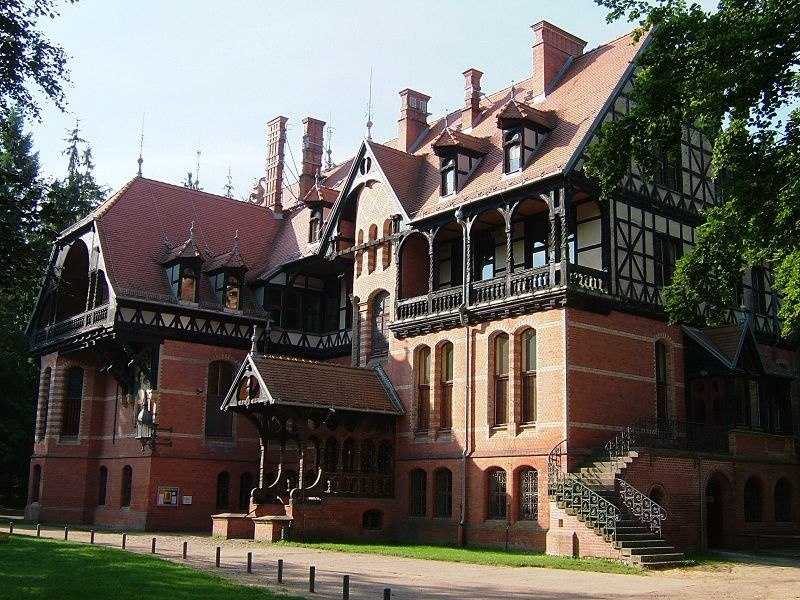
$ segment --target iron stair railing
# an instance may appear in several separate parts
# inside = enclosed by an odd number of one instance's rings
[[[565,508],[573,510],[579,518],[601,533],[604,539],[611,542],[616,541],[617,523],[621,518],[621,512],[618,507],[583,484],[579,477],[562,469],[563,446],[566,441],[565,439],[552,449],[548,457],[548,495],[558,503],[562,504]]]
[[[621,478],[616,478],[619,490],[620,499],[630,512],[635,517],[652,532],[660,537],[662,532],[662,522],[668,517],[665,509],[645,494],[637,489]]]

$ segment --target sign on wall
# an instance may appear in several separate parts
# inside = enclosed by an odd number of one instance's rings
[[[163,486],[158,486],[157,505],[160,506],[178,506],[179,487]]]

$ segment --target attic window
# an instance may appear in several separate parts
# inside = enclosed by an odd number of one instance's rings
[[[197,289],[196,283],[197,277],[196,272],[192,267],[184,266],[181,271],[179,287],[176,294],[180,300],[191,302],[197,302],[196,288]]]
[[[322,209],[316,208],[312,209],[309,224],[308,243],[318,242],[321,236],[322,214]]]
[[[366,157],[361,160],[359,167],[360,174],[364,175],[371,171],[371,162],[372,162],[370,157]]]
[[[225,287],[225,308],[236,310],[240,310],[240,279],[235,275],[228,275]]]
[[[522,164],[522,154],[521,150],[522,144],[522,135],[520,129],[515,129],[505,133],[504,150],[504,173],[509,174],[521,170]]]
[[[456,190],[456,175],[455,160],[451,158],[447,158],[442,161],[442,165],[440,170],[441,174],[441,196],[446,196],[455,192]]]

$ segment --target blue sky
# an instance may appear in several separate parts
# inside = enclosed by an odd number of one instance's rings
[[[47,36],[68,52],[72,83],[67,92],[69,106],[64,114],[48,105],[39,124],[31,125],[44,176],[65,175],[64,138],[78,117],[83,138],[91,143],[99,182],[115,190],[136,174],[140,132],[144,114],[144,176],[179,184],[189,171],[196,172],[197,150],[201,150],[199,182],[207,192],[222,193],[230,167],[236,197],[245,196],[264,169],[267,121],[280,114],[289,118],[289,143],[296,161],[300,159],[301,118],[312,116],[332,124],[333,161],[338,162],[355,153],[364,134],[372,68],[373,138],[379,141],[396,136],[400,90],[409,87],[432,96],[428,110],[436,117],[463,104],[464,70],[473,67],[483,71],[482,88],[487,94],[531,74],[532,24],[545,19],[587,41],[587,50],[630,31],[631,23],[605,24],[605,11],[589,0],[504,0],[497,2],[462,0],[345,1],[170,0],[82,0],[76,4],[61,6],[61,17],[40,23]]]

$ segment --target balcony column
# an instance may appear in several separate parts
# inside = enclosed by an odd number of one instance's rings
[[[428,265],[429,269],[428,274],[428,291],[427,314],[431,315],[433,311],[432,298],[434,283],[434,240],[437,230],[433,229],[425,232],[425,236],[427,239],[429,247],[428,252],[429,263]]]
[[[465,308],[470,305],[471,267],[472,260],[471,255],[471,242],[470,235],[471,227],[477,216],[465,216],[460,206],[455,212],[455,216],[456,220],[462,228],[462,267],[463,295],[462,302]]]
[[[566,188],[563,187],[556,190],[561,200],[560,204],[561,208],[560,220],[561,254],[560,268],[561,276],[561,284],[565,286],[569,283],[569,274],[568,270],[569,266],[569,226],[567,198]]]
[[[512,211],[513,209],[509,204],[504,207],[499,209],[504,218],[505,225],[506,249],[506,266],[505,275],[504,296],[507,297],[511,295],[510,283],[510,279],[513,262],[513,257],[512,234],[511,227]]]

